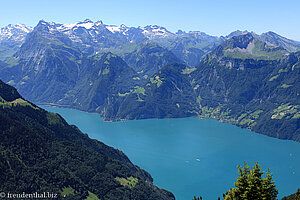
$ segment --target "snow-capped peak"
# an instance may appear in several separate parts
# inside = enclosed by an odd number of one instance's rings
[[[145,36],[149,38],[158,37],[166,37],[173,36],[174,34],[170,32],[165,28],[157,25],[150,25],[143,27],[138,27],[144,32],[142,32]]]
[[[21,30],[26,33],[28,33],[32,31],[34,29],[31,27],[27,26],[23,24],[16,24],[14,27],[17,29]]]
[[[82,22],[73,23],[69,24],[60,24],[57,26],[57,30],[64,32],[69,31],[72,29],[75,29],[81,27],[88,29],[90,29],[94,27],[94,26],[98,26],[103,25],[103,22],[100,20],[94,23],[94,22],[88,19],[87,19]]]
[[[113,25],[106,25],[105,27],[111,32],[113,33],[120,32],[121,32],[121,27]]]
[[[115,33],[119,33],[124,35],[128,35],[126,33],[130,28],[123,24],[121,26],[111,25],[107,25],[105,26],[110,32]]]
[[[80,22],[75,25],[78,27],[83,27],[87,29],[91,29],[95,24],[95,23],[89,20],[85,20],[84,22]]]
[[[14,25],[10,24],[9,25],[5,27],[0,29],[0,34],[2,34],[4,32],[8,31],[17,30],[27,33],[31,32],[34,29],[31,27],[27,26],[23,24],[18,24]]]
[[[27,34],[33,30],[32,27],[27,26],[23,24],[18,24],[14,25],[10,24],[9,25],[3,28],[0,28],[0,41],[9,40],[20,42],[22,42],[25,38]]]

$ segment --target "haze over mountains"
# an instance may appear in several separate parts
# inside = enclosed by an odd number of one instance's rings
[[[95,22],[88,20],[72,24],[58,24],[41,20],[31,32],[21,32],[19,37],[7,37],[0,41],[0,48],[10,46],[10,55],[1,54],[0,71],[0,79],[16,87],[24,97],[36,103],[57,105],[99,113],[106,120],[185,117],[193,116],[211,118],[232,123],[270,136],[300,141],[300,125],[299,73],[299,56],[300,44],[270,31],[260,35],[251,32],[243,31],[236,31],[225,37],[214,37],[198,31],[172,33],[162,27],[155,25],[143,27],[133,27],[104,25],[101,21]],[[8,29],[13,33],[13,28]]]

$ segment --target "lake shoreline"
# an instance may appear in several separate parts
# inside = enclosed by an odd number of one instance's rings
[[[103,118],[99,112],[94,112],[83,110],[78,109],[67,105],[63,105],[51,103],[37,103],[37,105],[45,106],[50,107],[64,108],[67,109],[75,110],[87,113],[98,114],[102,121],[106,122],[110,122],[129,121],[141,120],[158,119],[179,119],[192,118],[205,119],[209,119],[217,121],[221,123],[230,124],[245,130],[249,130],[258,134],[273,138],[279,139],[280,140],[293,141],[299,144],[300,142],[300,141],[292,140],[293,139],[280,138],[271,136],[261,133],[258,132],[248,128],[244,128],[235,123],[231,122],[233,121],[228,120],[213,118],[208,118],[201,116],[197,116],[178,118],[156,118],[138,119],[125,119],[111,120],[107,120],[103,119]]]
[[[112,147],[119,149],[127,155],[133,163],[144,169],[150,173],[154,180],[154,184],[173,192],[178,200],[192,199],[194,195],[201,195],[206,199],[216,199],[231,187],[234,187],[233,183],[238,175],[236,165],[242,165],[245,160],[250,166],[258,161],[265,171],[268,167],[274,174],[274,179],[280,192],[279,197],[285,196],[294,192],[300,184],[300,162],[299,158],[300,152],[300,146],[294,142],[286,140],[281,140],[252,132],[227,123],[221,123],[216,120],[194,118],[184,118],[136,120],[128,120],[111,123],[105,123],[97,113],[89,113],[72,109],[53,107],[46,107],[47,110],[58,113],[64,117],[68,123],[76,125],[79,129],[88,134],[91,138],[96,139]]]

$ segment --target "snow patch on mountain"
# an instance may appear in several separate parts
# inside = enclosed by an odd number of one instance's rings
[[[150,39],[158,37],[164,37],[162,38],[173,36],[176,34],[169,32],[166,28],[156,25],[151,25],[143,27],[133,28],[135,27],[128,27],[123,24],[120,26],[110,25],[106,25],[106,28],[111,32],[115,34],[119,34],[128,35],[128,32],[131,31],[135,30],[135,32],[138,32],[143,34],[146,38]]]
[[[23,24],[19,24],[13,25],[9,24],[9,25],[3,28],[0,28],[0,42],[3,41],[13,41],[20,42],[24,41],[25,38],[27,34],[33,30],[34,29],[30,27]]]
[[[173,36],[176,34],[169,32],[166,28],[156,25],[148,25],[150,26],[146,26],[142,28],[141,27],[139,28],[143,30],[143,34],[147,37],[149,38],[158,37],[168,37]]]
[[[63,32],[69,31],[73,29],[79,28],[80,27],[84,28],[88,30],[94,28],[92,27],[103,25],[103,22],[102,21],[98,21],[94,23],[94,22],[88,19],[84,20],[86,21],[74,23],[68,24],[61,24],[57,25],[56,29]]]
[[[106,27],[109,31],[113,33],[120,32],[121,32],[121,27],[113,25],[107,25]]]

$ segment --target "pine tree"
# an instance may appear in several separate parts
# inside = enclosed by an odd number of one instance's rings
[[[250,167],[246,164],[248,163],[244,163],[244,169],[240,166],[238,166],[240,176],[238,177],[236,182],[234,184],[237,188],[233,188],[226,192],[226,194],[224,198],[224,200],[246,200],[244,199],[251,200],[275,200],[277,196],[278,192],[278,191],[274,182],[273,183],[272,175],[269,170],[267,171],[265,179],[261,177],[266,173],[261,171],[261,167],[256,162],[254,167],[250,170]]]

